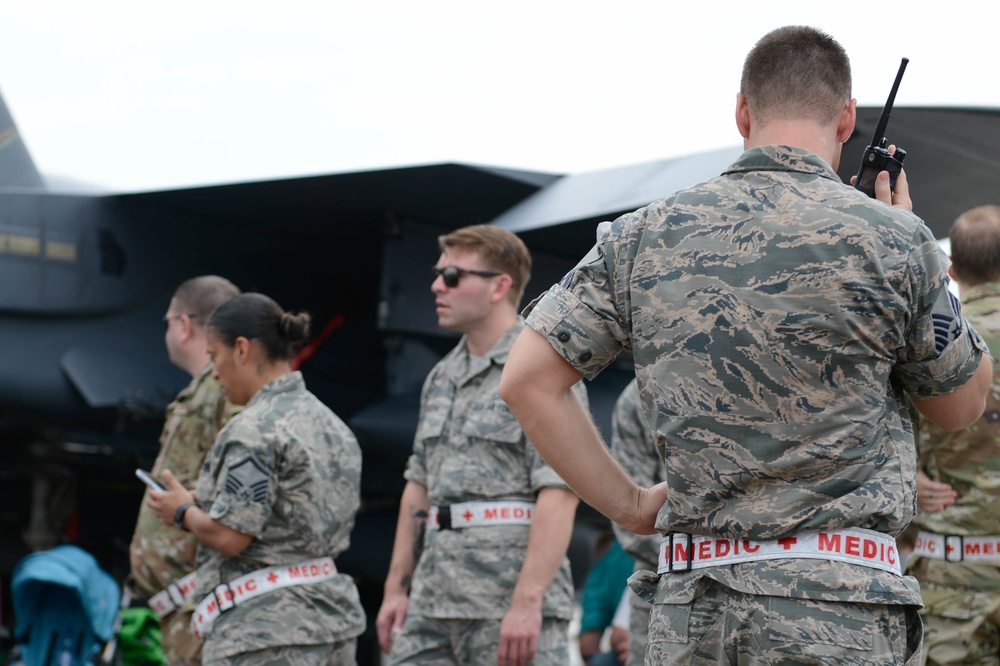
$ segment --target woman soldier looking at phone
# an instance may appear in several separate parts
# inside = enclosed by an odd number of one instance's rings
[[[292,371],[289,362],[309,334],[309,314],[284,312],[270,297],[252,293],[235,298],[216,309],[207,323],[208,347],[221,388],[230,401],[247,406],[221,431],[205,461],[194,495],[178,484],[168,470],[162,474],[168,490],[150,493],[150,504],[162,519],[198,537],[197,600],[193,626],[203,639],[205,664],[355,664],[356,638],[365,630],[365,617],[353,580],[337,572],[333,559],[347,548],[360,498],[361,453],[356,440],[346,424],[306,389],[301,373]]]

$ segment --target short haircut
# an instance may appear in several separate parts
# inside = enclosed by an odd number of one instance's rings
[[[950,232],[951,257],[955,274],[966,287],[1000,280],[1000,205],[983,205],[971,209],[961,214],[954,223]]]
[[[285,312],[271,297],[258,293],[247,293],[236,297],[222,304],[213,312],[207,326],[209,333],[229,347],[233,347],[238,337],[258,342],[263,348],[268,358],[273,361],[292,359],[309,336],[311,316],[304,312],[295,313]]]
[[[181,284],[175,291],[173,297],[184,314],[188,314],[199,328],[204,328],[214,310],[220,305],[241,294],[239,289],[227,279],[214,275],[206,275],[189,279]]]
[[[786,26],[772,31],[760,39],[747,56],[743,68],[740,91],[746,100],[750,110],[759,123],[765,124],[771,120],[808,119],[825,124],[833,122],[851,98],[852,84],[849,58],[841,45],[829,35],[814,28],[802,26]]]
[[[515,234],[500,227],[489,225],[474,225],[458,229],[448,234],[440,236],[438,240],[440,251],[455,250],[478,253],[488,269],[508,274],[512,280],[510,299],[515,307],[520,301],[531,275],[532,259],[529,250],[521,239]]]

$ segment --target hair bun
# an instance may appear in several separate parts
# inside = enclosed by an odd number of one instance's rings
[[[309,333],[311,317],[308,313],[304,312],[293,313],[289,312],[283,312],[279,320],[278,325],[280,334],[289,345],[297,345],[307,340]]]

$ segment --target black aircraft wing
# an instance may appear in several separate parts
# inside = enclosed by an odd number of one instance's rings
[[[345,321],[334,336],[360,335],[368,349],[379,322],[385,244],[415,222],[441,232],[464,224],[487,221],[557,176],[457,164],[444,164],[325,176],[118,195],[59,194],[40,187],[0,186],[0,319],[4,320],[6,354],[0,356],[0,415],[8,419],[45,421],[47,427],[88,428],[101,419],[141,419],[161,411],[185,380],[167,361],[159,321],[174,286],[193,274],[224,274],[245,289],[269,293],[286,307],[311,311],[321,328],[339,315]],[[378,376],[373,382],[381,390],[382,358],[344,350],[343,356],[353,361],[349,377]],[[437,255],[432,238],[429,246],[420,248],[424,279]],[[11,163],[23,182],[24,166],[0,148],[0,168]]]
[[[491,221],[521,235],[531,247],[582,257],[592,245],[597,224],[631,211],[721,173],[743,150],[735,147],[635,165],[564,176],[521,201]],[[926,222],[938,239],[946,238],[952,222],[963,211],[974,206],[999,202],[996,173],[1000,173],[1000,109],[896,107],[892,112],[886,133],[889,142],[908,150],[904,165],[916,213]],[[863,151],[871,139],[882,108],[858,106],[856,128],[843,147],[838,173],[846,184],[857,172]]]

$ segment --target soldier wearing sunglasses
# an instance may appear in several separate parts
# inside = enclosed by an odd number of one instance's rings
[[[531,256],[518,236],[497,227],[480,225],[460,229],[439,238],[441,255],[433,270],[432,289],[439,326],[463,334],[457,346],[438,363],[425,381],[413,453],[404,472],[407,483],[402,498],[393,553],[382,605],[376,621],[381,648],[390,654],[390,664],[466,664],[481,663],[555,665],[569,664],[567,631],[573,610],[573,588],[566,556],[578,499],[539,455],[498,393],[498,384],[509,349],[525,324],[517,310],[531,270]],[[585,403],[586,394],[581,382],[573,390]]]

